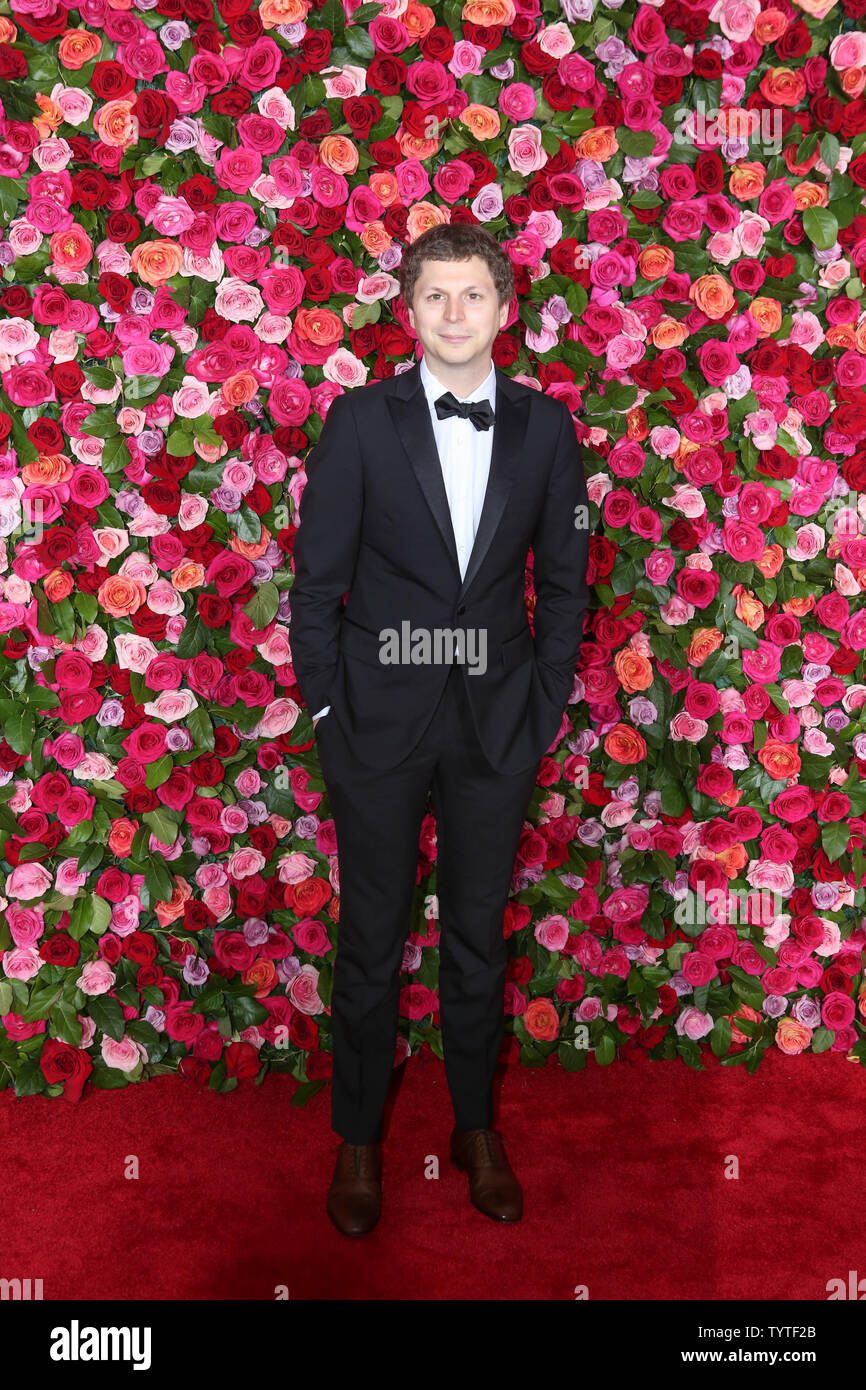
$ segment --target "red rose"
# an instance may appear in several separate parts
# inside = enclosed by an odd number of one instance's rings
[[[198,174],[178,185],[178,195],[184,198],[191,208],[195,211],[201,210],[211,206],[214,202],[218,191],[216,184],[205,175]]]
[[[0,48],[0,80],[11,82],[25,78],[27,74],[27,64],[25,55],[19,51],[13,49],[7,44],[2,44]]]
[[[83,1050],[74,1047],[59,1039],[48,1036],[45,1040],[40,1057],[40,1067],[49,1085],[63,1083],[63,1098],[76,1103],[81,1097],[84,1085],[93,1068],[89,1055]],[[16,19],[20,22],[20,16],[16,15]]]
[[[249,1043],[242,1041],[237,1041],[229,1044],[224,1053],[226,1064],[227,1077],[251,1078],[256,1076],[260,1069],[260,1064],[257,1050]]]
[[[39,953],[42,959],[48,963],[65,967],[71,967],[77,963],[80,953],[80,944],[63,931],[56,931],[53,935],[41,943]]]
[[[79,393],[84,379],[83,373],[76,362],[56,362],[51,368],[49,374],[58,395],[65,398],[69,398]]]
[[[89,85],[95,95],[101,101],[113,100],[134,91],[135,81],[133,75],[125,70],[122,65],[112,60],[96,62]]]
[[[718,154],[711,152],[702,152],[698,157],[695,164],[694,173],[695,180],[698,191],[704,193],[712,193],[717,192],[722,188],[724,180],[724,167],[721,159]]]
[[[301,42],[300,50],[309,71],[317,72],[328,66],[328,62],[332,50],[333,40],[331,33],[324,29],[308,29]],[[368,67],[367,76],[369,85],[369,76],[370,70]]]
[[[220,92],[215,93],[210,99],[210,105],[214,114],[225,115],[234,119],[250,110],[251,102],[251,94],[242,88],[235,86],[231,86]]]
[[[63,446],[63,435],[57,423],[48,417],[42,417],[28,426],[26,433],[31,442],[42,453],[51,454],[59,452]]]
[[[34,302],[23,286],[10,285],[3,288],[0,294],[0,305],[6,313],[11,316],[29,317]]]
[[[223,599],[217,594],[198,594],[196,601],[197,612],[205,627],[215,628],[220,627],[227,627],[232,615],[232,607],[228,599]]]

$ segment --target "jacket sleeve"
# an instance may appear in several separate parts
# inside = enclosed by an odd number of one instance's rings
[[[589,504],[581,450],[576,438],[571,414],[564,405],[545,503],[532,540],[534,563],[533,575],[536,598],[534,621],[536,661],[542,683],[551,700],[560,710],[564,709],[572,689],[583,633],[584,615],[589,605],[590,593],[586,578],[589,552]]]
[[[306,481],[299,502],[299,526],[293,546],[294,580],[289,594],[291,659],[297,685],[310,714],[328,704],[339,655],[339,638],[343,595],[351,588],[359,548],[363,507],[363,472],[353,408],[346,394],[332,398],[319,439],[305,460]]]

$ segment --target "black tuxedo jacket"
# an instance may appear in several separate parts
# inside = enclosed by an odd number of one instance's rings
[[[480,520],[465,577],[461,580],[454,533],[429,409],[417,362],[410,370],[336,397],[330,404],[319,441],[309,453],[294,550],[294,583],[290,593],[290,646],[295,678],[310,715],[331,704],[322,722],[335,719],[363,765],[391,769],[411,752],[428,726],[453,664],[382,664],[383,629],[485,629],[487,671],[470,675],[470,663],[462,671],[480,745],[490,764],[503,773],[521,772],[538,763],[557,732],[573,683],[589,595],[586,577],[589,543],[587,488],[571,414],[563,403],[511,379],[498,368],[490,472]],[[534,641],[524,600],[524,578],[529,545],[534,554]]]

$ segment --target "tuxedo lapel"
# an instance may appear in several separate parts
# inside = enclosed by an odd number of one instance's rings
[[[496,367],[496,400],[489,476],[475,540],[458,598],[464,596],[478,571],[499,525],[522,459],[528,419],[529,397]],[[392,386],[387,398],[395,429],[447,547],[455,573],[460,573],[455,537],[430,413],[420,374],[420,361],[411,368],[390,379]]]

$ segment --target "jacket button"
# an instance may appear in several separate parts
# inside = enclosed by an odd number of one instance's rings
[[[457,610],[458,615],[461,615],[465,613],[465,605],[460,605]]]

